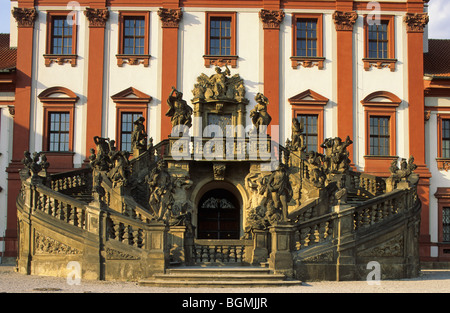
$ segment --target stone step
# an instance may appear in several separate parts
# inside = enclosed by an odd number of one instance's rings
[[[181,268],[172,268],[167,270],[166,274],[159,274],[155,275],[151,278],[138,281],[141,286],[165,287],[247,287],[289,286],[297,286],[301,285],[301,281],[293,280],[287,280],[285,275],[271,273],[269,268],[253,267],[185,267]]]
[[[271,273],[269,268],[255,267],[233,267],[187,267],[171,268],[167,270],[167,274],[189,274],[210,275],[244,275],[255,274],[266,275]]]
[[[182,281],[159,279],[148,279],[139,281],[139,285],[143,286],[154,287],[204,287],[227,288],[247,288],[270,287],[302,286],[301,281],[290,280],[276,281],[266,280],[262,280],[254,281],[256,280],[226,281],[221,280],[199,281]]]
[[[184,274],[160,274],[154,275],[154,279],[174,280],[185,281],[199,281],[218,280],[225,281],[223,280],[232,281],[236,281],[249,280],[255,281],[260,280],[281,281],[285,280],[285,275],[277,274],[207,274],[209,275],[194,273],[188,273]]]

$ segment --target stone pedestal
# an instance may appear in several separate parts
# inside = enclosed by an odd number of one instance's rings
[[[286,223],[280,223],[271,227],[270,226],[270,230],[272,245],[272,251],[270,255],[269,261],[269,265],[275,274],[283,274],[289,277],[293,277],[294,273],[293,266],[293,260],[291,252],[293,247],[293,236],[295,228],[294,226]]]
[[[252,257],[251,261],[252,265],[259,265],[259,264],[267,261],[268,257],[268,238],[269,234],[267,231],[261,230],[253,230],[252,235],[253,233],[253,246]]]
[[[338,215],[338,223],[334,237],[338,239],[337,248],[336,281],[347,281],[356,279],[355,246],[355,240],[352,232],[353,228],[353,215],[354,211],[349,209],[351,205],[338,205],[333,208]]]
[[[186,255],[185,247],[186,231],[186,226],[174,226],[170,227],[168,239],[170,257],[170,261],[177,263],[181,265],[185,265],[187,260]]]
[[[149,251],[148,258],[148,266],[149,276],[150,276],[156,273],[164,273],[169,263],[169,254],[167,241],[168,233],[168,227],[164,223],[160,222],[154,222],[149,224],[149,227],[147,233],[145,249]]]

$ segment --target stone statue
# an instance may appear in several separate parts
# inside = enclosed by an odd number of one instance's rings
[[[349,158],[349,154],[346,148],[353,143],[348,135],[344,143],[341,138],[337,137],[333,138],[328,138],[322,143],[321,147],[325,149],[324,168],[325,172],[329,177],[329,174],[344,173],[348,171],[350,167],[351,162]]]
[[[303,121],[299,121],[298,119],[294,117],[292,121],[292,133],[291,137],[292,139],[290,144],[292,144],[290,148],[294,151],[298,151],[298,150],[302,151],[306,150],[305,138],[303,133],[304,129]]]
[[[266,133],[267,127],[270,123],[272,119],[270,115],[269,115],[267,111],[267,107],[269,103],[268,98],[263,95],[262,93],[258,93],[255,97],[257,104],[250,112],[250,117],[255,128],[255,132]]]
[[[151,173],[147,181],[149,188],[150,194],[149,201],[149,205],[152,209],[157,217],[158,220],[169,220],[167,215],[171,212],[174,201],[173,194],[173,184],[171,176],[167,170],[167,165],[165,161],[160,161],[155,169]]]
[[[288,204],[291,199],[293,194],[292,189],[286,167],[281,162],[278,167],[271,175],[268,181],[268,188],[271,193],[272,198],[275,208],[281,210],[284,221],[288,221]]]
[[[188,178],[190,177],[185,177],[183,178],[179,177],[174,180],[173,185],[173,203],[170,214],[169,221],[169,226],[188,226],[189,229],[193,226],[188,224],[191,222],[191,217],[193,206],[191,202],[188,197],[187,190],[191,188],[194,182]]]
[[[131,142],[133,151],[136,150],[145,151],[146,148],[147,150],[147,134],[145,130],[144,124],[145,118],[141,116],[135,121],[134,122],[134,129],[131,135]]]
[[[183,93],[180,92],[173,87],[172,88],[172,93],[168,96],[167,102],[169,106],[169,109],[165,115],[171,117],[171,122],[173,127],[180,125],[186,126],[190,128],[192,125],[192,119],[193,109],[187,104],[185,100],[182,99]]]
[[[113,184],[113,187],[122,186],[126,186],[130,175],[129,163],[129,159],[130,153],[127,151],[116,151],[112,153],[110,160],[112,163],[112,169],[108,172],[108,176],[111,180]]]
[[[308,167],[309,171],[309,180],[312,184],[314,186],[318,188],[322,188],[325,186],[326,180],[326,176],[324,171],[323,162],[323,155],[314,151],[310,151],[307,156],[307,162],[304,163]]]
[[[231,73],[227,65],[224,71],[219,67],[215,67],[215,74],[208,76],[203,73],[199,76],[192,92],[194,96],[194,100],[200,100],[211,101],[224,100],[242,102],[249,102],[245,97],[245,88],[243,79],[237,74],[230,77]]]
[[[402,158],[400,162],[400,168],[397,166],[399,158],[393,160],[389,168],[391,175],[386,180],[386,192],[392,191],[396,188],[405,189],[403,188],[408,188],[412,186],[418,184],[419,176],[413,172],[418,167],[414,162],[414,157],[410,156],[408,160]]]
[[[213,94],[212,97],[214,99],[224,99],[227,94],[227,85],[226,87],[227,80],[227,76],[231,76],[231,73],[228,67],[226,65],[226,70],[222,72],[221,68],[217,67],[215,68],[216,74],[212,75],[209,80],[212,87]]]
[[[24,167],[19,174],[21,179],[25,180],[31,177],[31,182],[36,184],[39,183],[45,183],[45,180],[41,180],[47,178],[48,175],[47,170],[50,164],[47,160],[46,155],[41,152],[35,152],[32,154],[28,151],[24,151],[24,158],[22,159],[22,163]]]

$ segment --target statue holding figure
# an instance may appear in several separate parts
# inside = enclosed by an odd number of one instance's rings
[[[174,87],[172,87],[172,91],[167,100],[169,107],[169,109],[165,115],[171,117],[171,122],[173,127],[180,125],[187,126],[189,129],[192,125],[192,118],[193,110],[182,97],[183,97],[183,93],[179,91]]]
[[[288,204],[291,199],[293,194],[292,189],[286,167],[281,162],[278,167],[271,175],[268,181],[268,187],[271,194],[273,203],[275,208],[281,210],[282,213],[283,221],[288,221]]]
[[[255,132],[266,133],[267,127],[270,123],[272,119],[270,115],[268,114],[267,109],[269,102],[268,98],[261,93],[257,93],[255,97],[255,101],[257,102],[256,106],[250,111],[250,117],[255,128],[256,128]]]
[[[159,220],[167,219],[167,214],[171,212],[174,201],[173,192],[174,187],[171,175],[167,170],[167,165],[165,161],[160,161],[155,169],[151,173],[147,180],[150,192],[149,205],[151,207],[157,218]]]
[[[232,75],[229,69],[226,64],[226,69],[222,72],[221,68],[220,67],[216,67],[215,69],[216,73],[211,76],[209,80],[212,87],[213,94],[212,98],[215,99],[220,99],[225,97],[227,90],[227,76],[228,76]]]
[[[133,152],[135,150],[145,151],[146,148],[147,150],[147,133],[146,133],[144,124],[145,118],[141,116],[135,121],[134,122],[134,129],[131,135],[131,140]]]
[[[292,121],[292,136],[291,147],[293,151],[298,151],[298,150],[302,151],[306,150],[305,137],[303,133],[304,129],[304,126],[303,121],[299,121],[298,119],[294,117]]]

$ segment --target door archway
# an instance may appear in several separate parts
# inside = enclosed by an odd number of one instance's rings
[[[202,239],[239,239],[240,231],[240,203],[237,197],[229,190],[219,188],[206,191],[198,203],[197,226],[197,238]]]

